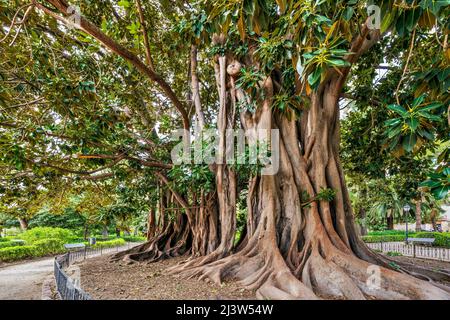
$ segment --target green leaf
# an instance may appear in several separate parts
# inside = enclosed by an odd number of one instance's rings
[[[443,106],[443,104],[439,102],[432,102],[434,103],[430,103],[430,104],[425,106],[420,109],[422,111],[429,111],[439,108]]]
[[[441,185],[439,181],[429,180],[427,180],[423,182],[418,186],[424,187],[435,188]]]
[[[129,1],[124,0],[120,0],[118,3],[118,5],[124,8],[129,8],[130,6],[130,5]]]
[[[399,135],[402,129],[402,125],[398,125],[393,127],[389,129],[388,128],[387,135],[388,133],[388,138],[390,139],[394,137]]]
[[[413,108],[414,108],[420,105],[424,100],[426,96],[427,95],[423,94],[422,95],[413,100],[412,107]]]
[[[429,140],[434,140],[434,135],[428,131],[424,129],[419,128],[417,131],[419,135]]]
[[[344,20],[349,21],[353,15],[354,11],[354,8],[352,7],[347,7],[344,11],[342,15],[342,16]]]
[[[322,71],[322,69],[320,68],[316,68],[308,77],[308,83],[312,86],[310,87],[316,88],[316,87],[319,83],[320,78]]]
[[[341,67],[350,66],[350,64],[348,62],[341,59],[332,59],[328,61],[328,63],[329,65]]]
[[[419,112],[418,110],[418,114],[430,120],[438,122],[442,121],[442,117],[431,114],[425,111],[420,110]]]
[[[408,114],[408,113],[404,107],[394,104],[392,104],[387,106],[388,109],[397,113],[403,116],[409,115]]]
[[[434,188],[432,192],[434,196],[437,200],[440,200],[445,198],[450,189],[450,186],[444,186],[440,187],[435,189]]]
[[[394,126],[400,124],[402,121],[402,119],[398,118],[393,118],[395,119],[390,119],[385,122],[385,126]]]
[[[407,135],[403,140],[402,145],[405,151],[410,152],[412,151],[417,141],[417,137],[416,135],[411,133],[412,134]]]
[[[412,119],[408,119],[406,122],[413,132],[414,131],[415,131],[419,125],[420,123],[418,119],[416,118],[410,118]]]

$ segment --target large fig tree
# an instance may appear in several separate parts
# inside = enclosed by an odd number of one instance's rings
[[[76,49],[69,56],[70,60],[78,52],[91,51],[99,65],[117,63],[121,68],[107,70],[111,77],[117,76],[134,91],[132,108],[123,110],[114,120],[126,126],[108,126],[101,137],[110,144],[90,141],[77,159],[100,161],[101,169],[69,170],[52,164],[41,157],[23,160],[28,166],[43,166],[92,179],[108,178],[107,173],[120,163],[127,162],[129,173],[149,166],[161,187],[159,209],[160,231],[145,244],[117,256],[128,261],[150,261],[184,254],[192,256],[171,271],[182,276],[205,278],[218,282],[229,279],[237,280],[242,286],[256,290],[259,298],[344,298],[348,299],[397,298],[450,298],[449,289],[436,281],[448,280],[448,273],[427,270],[408,264],[397,264],[367,248],[355,229],[353,213],[339,156],[340,138],[340,104],[343,99],[359,99],[351,94],[359,83],[353,79],[353,72],[365,73],[360,64],[371,54],[390,55],[389,51],[378,51],[380,42],[402,41],[396,62],[404,67],[395,91],[387,93],[396,99],[388,108],[402,118],[390,121],[392,143],[410,151],[421,141],[434,139],[433,122],[444,114],[447,91],[431,81],[435,77],[448,84],[448,72],[442,72],[448,64],[448,1],[412,1],[244,0],[190,1],[108,2],[95,5],[57,0],[25,2],[2,31],[12,46],[22,37],[26,39],[28,26],[36,25],[56,43],[70,36]],[[148,115],[148,101],[173,108],[178,114],[180,126],[187,131],[194,127],[198,130],[217,127],[219,162],[207,166],[198,165],[185,168],[184,173],[206,185],[212,181],[204,169],[213,174],[213,188],[192,188],[172,182],[169,178],[173,165],[168,163],[142,129],[154,130]],[[277,143],[278,170],[274,175],[251,170],[248,176],[234,165],[225,161],[225,152],[234,146],[226,137],[228,129],[244,129],[249,146],[262,140],[272,145]],[[411,84],[410,63],[422,41],[428,42],[436,72],[421,77],[420,97],[410,102],[403,87]],[[247,178],[247,224],[239,242],[235,245],[237,193],[243,190],[242,177]],[[55,101],[54,94],[35,89],[30,105],[43,103],[47,95]],[[278,141],[268,140],[259,132],[278,130]],[[170,30],[171,37],[162,41],[157,35],[161,29]],[[180,72],[180,57],[187,53],[186,72]],[[16,129],[19,124],[5,120],[1,127]],[[86,91],[98,91],[105,83],[94,88],[85,82]],[[120,137],[125,137],[115,151],[111,147]],[[99,8],[111,13],[111,17],[100,16]],[[116,25],[126,24],[131,37]],[[55,134],[48,130],[36,133],[47,137]],[[49,44],[47,56],[50,61],[54,53]],[[158,91],[148,96],[148,84]],[[365,75],[375,80],[376,74],[371,72]],[[60,123],[61,117],[53,116],[53,122]],[[59,153],[59,160],[65,159],[65,151]],[[94,174],[102,170],[108,172],[102,176]],[[57,141],[68,138],[60,133]],[[161,146],[161,136],[155,138]],[[175,181],[181,175],[171,175]]]

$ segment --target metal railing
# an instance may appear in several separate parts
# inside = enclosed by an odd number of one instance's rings
[[[62,270],[70,265],[70,252],[63,255],[55,258],[54,267],[54,272],[57,290],[62,300],[92,300],[91,296],[75,285],[73,280]]]
[[[92,297],[77,285],[75,280],[69,277],[66,272],[65,269],[75,262],[81,261],[87,258],[125,250],[142,243],[136,243],[130,244],[129,241],[126,245],[107,248],[96,248],[86,247],[83,249],[75,251],[70,251],[60,256],[55,257],[54,264],[54,275],[56,284],[56,288],[61,299],[64,300],[92,300]]]
[[[414,243],[412,244],[407,244],[403,242],[377,242],[375,243],[366,243],[369,248],[385,253],[392,252],[396,252],[400,253],[405,256],[428,259],[444,261],[450,261],[450,249],[448,248],[425,246],[418,245]]]

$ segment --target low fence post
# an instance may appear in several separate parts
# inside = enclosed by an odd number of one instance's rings
[[[416,255],[416,245],[417,244],[413,243],[413,256],[415,259]]]

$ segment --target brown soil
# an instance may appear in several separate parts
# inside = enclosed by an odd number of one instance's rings
[[[390,257],[390,258],[395,260],[408,262],[420,266],[426,267],[426,268],[438,271],[445,271],[450,272],[450,262],[435,260],[427,259],[415,258],[403,256],[399,256],[395,257]]]
[[[402,262],[406,262],[411,263],[415,265],[420,266],[436,271],[443,271],[449,273],[450,273],[450,262],[436,260],[415,258],[404,256],[397,256],[393,257],[390,257],[391,259]],[[450,287],[450,282],[444,281],[440,282]]]
[[[79,264],[81,275],[81,287],[95,299],[102,300],[114,299],[153,300],[179,300],[242,299],[255,299],[255,292],[241,289],[233,282],[225,283],[221,286],[194,279],[185,279],[166,274],[165,270],[186,259],[180,257],[153,263],[137,263],[130,265],[120,262],[109,262],[110,255],[93,259],[89,259]],[[429,260],[400,256],[392,258],[398,261],[403,261],[426,267],[430,269],[450,271],[450,263],[441,261]]]
[[[185,279],[170,275],[165,271],[170,267],[185,259],[181,257],[148,264],[144,263],[136,263],[129,265],[122,262],[109,262],[110,255],[97,258],[86,260],[78,265],[81,272],[81,287],[95,299],[102,300],[121,299],[146,300],[186,300],[255,299],[255,293],[241,288],[231,282],[225,283],[221,286],[212,283],[208,283],[194,279]]]

